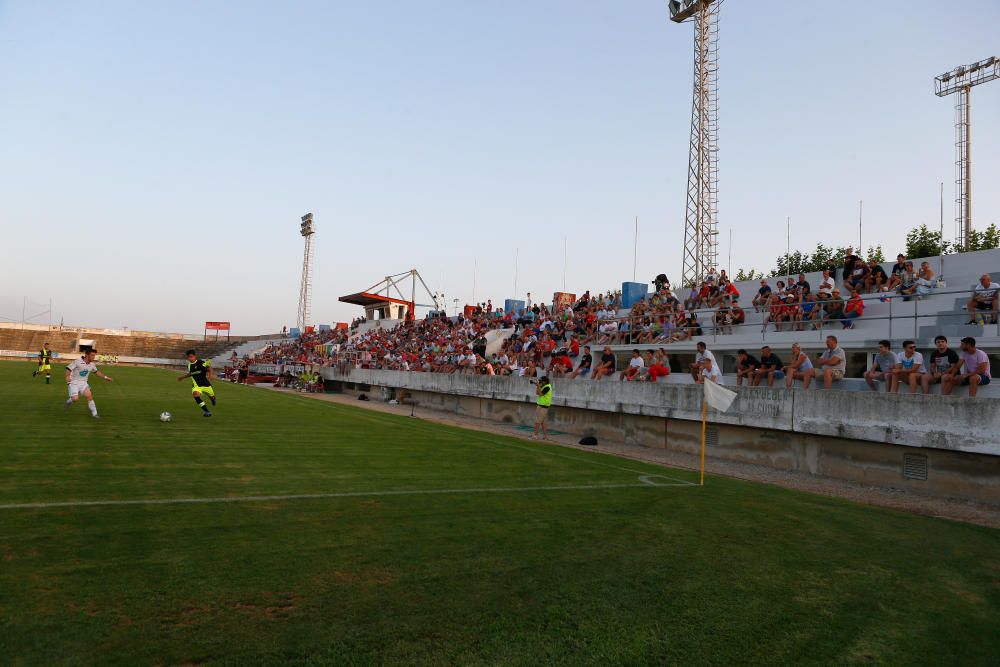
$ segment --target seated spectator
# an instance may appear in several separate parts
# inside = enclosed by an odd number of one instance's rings
[[[732,314],[730,310],[727,306],[722,306],[715,312],[714,317],[715,329],[717,333],[724,334],[732,334]]]
[[[917,273],[916,284],[916,295],[919,298],[929,295],[936,284],[933,270],[928,262],[923,261]]]
[[[789,330],[801,330],[801,323],[802,313],[799,301],[800,296],[789,293],[786,297],[783,309],[783,320],[787,325]]]
[[[807,280],[805,274],[799,272],[795,287],[800,294],[807,293],[811,291],[811,287],[809,282]]]
[[[668,357],[664,349],[659,348],[654,356],[653,363],[649,365],[646,380],[651,382],[655,382],[661,377],[665,377],[670,374]]]
[[[767,308],[772,291],[766,278],[762,278],[760,282],[760,287],[752,300],[752,304],[755,308],[755,312],[759,312],[763,309]]]
[[[731,315],[731,324],[738,327],[745,324],[746,315],[745,310],[741,308],[737,302],[733,302],[730,307]]]
[[[785,377],[784,368],[784,364],[778,356],[772,352],[771,347],[766,345],[761,348],[761,354],[759,366],[754,373],[752,386],[759,386],[762,380],[767,377],[767,387],[773,387],[774,379],[781,379]]]
[[[645,366],[645,362],[637,348],[632,351],[632,356],[626,369],[620,374],[619,381],[631,381],[639,378]]]
[[[773,292],[769,298],[768,307],[763,320],[762,331],[766,332],[768,324],[773,324],[776,331],[782,331],[782,326],[787,314],[785,308],[784,297],[777,292]]]
[[[813,377],[817,379],[822,378],[824,389],[830,389],[833,382],[843,379],[846,369],[846,356],[844,352],[839,346],[837,338],[830,334],[826,339],[826,350],[820,354],[812,373]]]
[[[800,303],[802,328],[810,328],[814,329],[821,325],[823,314],[822,304],[818,300],[816,295],[809,293],[806,296],[801,304]]]
[[[854,329],[854,320],[862,316],[864,311],[864,303],[859,291],[856,288],[852,293],[850,298],[845,305],[843,317],[841,321],[844,329]]]
[[[913,269],[913,263],[908,260],[905,264],[905,268],[901,276],[901,283],[897,289],[897,293],[904,297],[903,301],[909,301],[916,294],[917,286],[917,276]]]
[[[937,335],[934,340],[935,348],[928,357],[927,370],[921,377],[922,392],[927,395],[930,390],[930,386],[943,380],[946,375],[953,377],[960,371],[961,361],[958,354],[949,348],[947,338],[942,335]]]
[[[850,291],[859,291],[863,290],[868,282],[870,274],[869,269],[861,259],[857,258],[849,273],[845,264],[844,281],[844,286]]]
[[[616,371],[616,359],[614,355],[611,351],[610,347],[605,346],[599,363],[593,372],[593,379],[598,380],[604,377],[613,375]]]
[[[870,260],[868,274],[865,281],[865,289],[869,292],[882,292],[886,290],[886,286],[889,281],[887,274],[880,264],[874,258]]]
[[[891,268],[889,281],[886,286],[886,291],[892,291],[898,289],[902,283],[902,278],[906,268],[905,255],[899,254],[897,257],[897,262]]]
[[[843,323],[844,315],[844,303],[841,299],[841,293],[839,289],[834,289],[831,296],[831,299],[824,304],[824,323],[831,323],[835,321]]]
[[[973,287],[972,296],[966,306],[970,318],[967,324],[976,324],[979,317],[986,317],[989,322],[997,322],[998,304],[1000,297],[1000,285],[993,281],[990,274],[983,274],[978,284]]]
[[[803,389],[808,389],[810,382],[811,384],[813,366],[809,356],[802,352],[801,347],[798,343],[793,343],[791,350],[791,360],[789,365],[785,366],[786,378],[786,388],[792,389],[795,380],[800,380],[803,384]]]
[[[960,347],[961,351],[959,355],[962,365],[961,372],[956,375],[947,375],[942,378],[942,394],[950,395],[955,384],[969,385],[969,397],[974,399],[977,395],[978,387],[990,384],[991,380],[991,374],[989,358],[982,350],[977,349],[975,339],[971,337],[966,337],[961,340]]]
[[[874,357],[872,365],[864,374],[864,378],[867,384],[872,391],[879,391],[875,383],[880,380],[885,382],[887,392],[893,391],[894,382],[894,373],[898,362],[896,354],[891,351],[891,343],[887,340],[881,340],[878,344],[878,351]]]
[[[550,366],[550,372],[552,376],[557,377],[573,372],[573,363],[569,356],[565,354],[560,354],[553,357]]]
[[[654,286],[656,292],[659,292],[665,288],[670,289],[670,283],[669,279],[666,275],[661,273],[656,276],[652,282]]]
[[[721,370],[715,361],[714,357],[703,357],[699,365],[700,369],[699,375],[694,379],[697,384],[703,384],[706,379],[720,385],[724,384]]]
[[[741,386],[743,378],[747,378],[747,382],[749,386],[752,381],[754,373],[760,364],[759,360],[752,356],[744,348],[737,351],[737,368],[736,387]]]
[[[831,270],[827,269],[823,271],[817,291],[817,298],[820,300],[827,300],[832,298],[832,294],[836,287],[835,282],[835,274],[831,274]]]
[[[842,278],[846,287],[854,287],[848,283],[855,277],[855,270],[858,264],[863,264],[861,258],[853,254],[853,248],[849,247],[846,251],[843,261],[843,269]]]
[[[693,379],[697,382],[701,376],[703,368],[703,360],[707,359],[711,360],[712,364],[717,365],[716,359],[713,353],[707,349],[706,345],[703,341],[699,341],[696,345],[696,351],[695,360],[689,367]]]

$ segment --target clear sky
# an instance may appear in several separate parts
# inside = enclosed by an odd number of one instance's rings
[[[692,26],[671,24],[664,0],[462,0],[314,2],[45,2],[0,0],[0,318],[20,319],[22,299],[54,303],[54,319],[82,325],[195,332],[205,320],[232,320],[236,333],[270,332],[294,323],[302,249],[298,217],[311,210],[316,218],[313,319],[318,323],[348,320],[361,311],[336,299],[414,266],[451,302],[513,297],[516,254],[519,258],[517,292],[547,299],[563,286],[564,239],[568,237],[567,287],[574,292],[617,288],[633,276],[633,217],[639,216],[638,280],[680,273],[690,107]],[[864,239],[894,255],[909,227],[938,224],[939,182],[946,182],[946,236],[954,233],[953,101],[933,96],[933,76],[1000,52],[1000,1],[974,0],[957,4],[921,0],[839,3],[726,0],[721,15],[720,254],[726,267],[733,230],[732,266],[770,269],[785,247],[785,217],[791,216],[793,249],[856,241],[858,200],[864,199]],[[974,219],[978,228],[1000,219],[1000,80],[973,90]]]

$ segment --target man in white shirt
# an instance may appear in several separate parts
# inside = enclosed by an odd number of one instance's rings
[[[696,379],[696,383],[703,384],[706,379],[710,380],[716,384],[723,385],[723,378],[721,370],[715,362],[713,358],[705,357],[700,361],[701,369],[700,376]]]
[[[712,352],[707,350],[707,345],[703,342],[696,343],[696,353],[695,362],[690,365],[691,375],[696,382],[700,382],[703,367],[702,363],[704,359],[709,359],[712,365],[718,367],[715,356]]]
[[[87,350],[81,357],[68,365],[66,369],[66,381],[70,395],[65,404],[66,410],[83,395],[87,400],[87,404],[93,418],[99,417],[89,384],[89,378],[92,374],[102,378],[108,382],[112,382],[112,378],[101,373],[93,362],[97,352],[93,350]]]
[[[917,387],[921,380],[921,375],[925,372],[923,355],[917,351],[915,341],[908,340],[903,343],[903,354],[897,355],[897,360],[893,371],[892,392],[898,392],[901,383],[905,382],[909,385],[911,394],[916,394]]]
[[[998,299],[1000,299],[1000,285],[992,281],[990,274],[983,274],[980,279],[980,282],[974,286],[972,297],[967,304],[970,319],[968,324],[976,324],[976,313],[984,313],[989,310],[994,321],[996,320],[998,309]]]

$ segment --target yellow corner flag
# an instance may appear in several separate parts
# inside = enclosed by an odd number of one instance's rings
[[[707,407],[710,406],[717,411],[724,412],[728,411],[736,397],[737,393],[718,385],[708,378],[704,378],[703,386],[704,390],[702,416],[701,445],[700,485],[704,486],[705,456],[707,411]]]

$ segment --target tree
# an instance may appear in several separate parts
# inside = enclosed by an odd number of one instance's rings
[[[977,230],[973,229],[970,234],[970,251],[993,249],[1000,247],[1000,231],[994,223],[981,232]]]
[[[750,281],[757,280],[764,277],[764,273],[755,269],[744,270],[743,268],[739,268],[734,281]]]
[[[873,247],[869,246],[867,254],[865,257],[866,261],[871,261],[873,260],[879,263],[883,263],[886,261],[884,255],[883,249],[881,245]]]
[[[953,249],[950,243],[942,240],[941,232],[930,230],[925,223],[919,227],[911,229],[906,236],[906,256],[911,258],[936,256],[959,250],[957,247]]]

